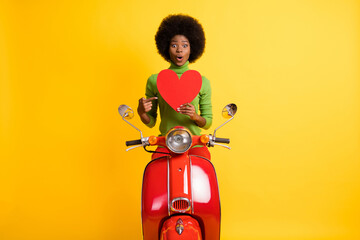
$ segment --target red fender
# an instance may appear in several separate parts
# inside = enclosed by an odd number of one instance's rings
[[[175,239],[180,240],[184,239],[189,240],[202,240],[201,231],[200,227],[197,221],[193,218],[189,216],[185,215],[175,215],[177,216],[173,216],[165,221],[161,230],[160,236],[160,240],[173,240]]]

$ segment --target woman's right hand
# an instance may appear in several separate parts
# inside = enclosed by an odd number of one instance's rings
[[[154,100],[158,98],[156,97],[152,97],[147,99],[143,98],[139,99],[138,110],[138,112],[140,115],[146,113],[150,111],[152,107],[152,100]]]
[[[146,113],[150,111],[152,107],[152,101],[157,99],[157,97],[152,97],[147,99],[143,98],[139,99],[139,102],[137,110],[140,117],[142,121],[146,124],[148,124],[150,122],[150,118],[149,117]]]

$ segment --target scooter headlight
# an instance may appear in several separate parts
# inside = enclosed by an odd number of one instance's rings
[[[177,153],[183,153],[185,152],[191,147],[192,143],[192,136],[188,129],[182,128],[173,128],[167,133],[166,138],[166,144],[167,146],[172,152]]]

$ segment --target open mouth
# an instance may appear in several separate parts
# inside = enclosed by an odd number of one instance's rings
[[[183,57],[179,56],[175,58],[179,61],[180,61],[184,58]]]

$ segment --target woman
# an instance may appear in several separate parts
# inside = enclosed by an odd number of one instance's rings
[[[202,86],[199,93],[192,102],[181,105],[176,112],[161,96],[157,88],[156,83],[158,74],[154,74],[147,80],[146,91],[146,98],[139,99],[138,113],[143,123],[150,127],[155,126],[157,115],[157,106],[159,106],[161,119],[160,126],[160,131],[161,135],[165,135],[172,128],[176,126],[183,126],[187,128],[195,135],[200,135],[201,128],[206,129],[210,128],[212,121],[211,89],[209,80],[202,76]],[[203,54],[205,46],[205,37],[203,29],[200,23],[195,19],[186,15],[179,14],[175,15],[170,15],[163,19],[155,36],[156,43],[159,54],[167,61],[171,64],[169,68],[175,72],[179,78],[185,71],[189,70],[189,63],[193,63]],[[193,147],[188,154],[205,156],[210,158],[210,155],[206,147]],[[157,151],[166,152],[165,148],[157,149]]]

